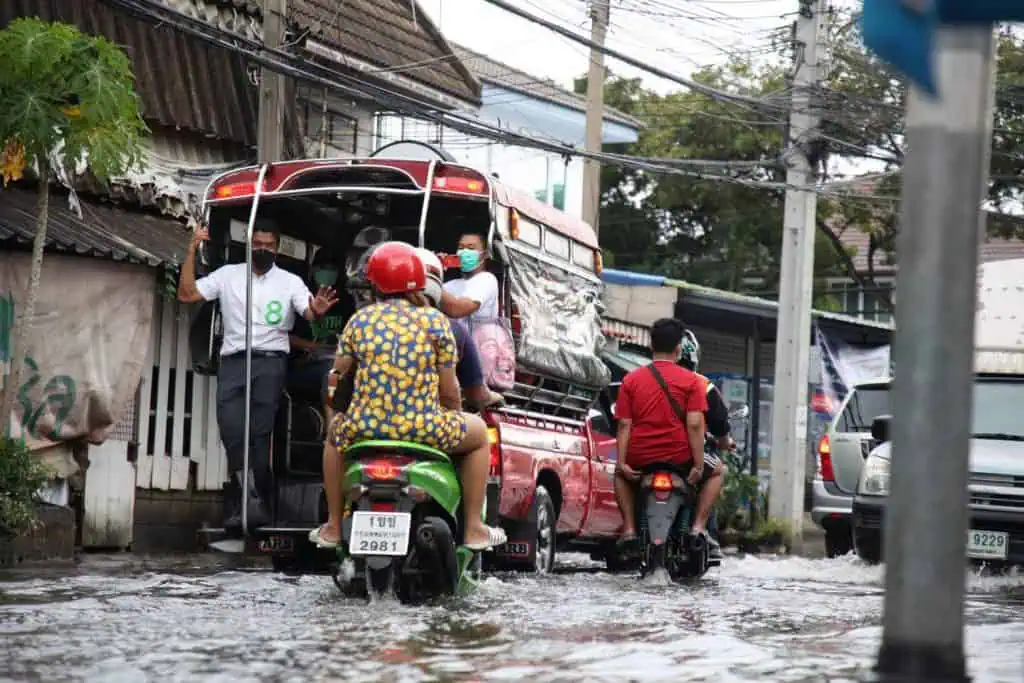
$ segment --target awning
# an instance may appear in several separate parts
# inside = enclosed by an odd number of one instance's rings
[[[179,222],[103,203],[80,201],[83,217],[79,218],[69,209],[66,193],[51,189],[48,217],[46,248],[55,252],[82,255],[153,266],[181,263],[188,248],[189,238],[184,226]],[[5,248],[30,248],[36,233],[37,194],[20,186],[0,190],[0,244]]]
[[[775,340],[777,332],[778,302],[694,284],[660,276],[606,268],[600,275],[605,283],[628,286],[664,286],[679,289],[674,315],[687,324],[743,336],[750,336],[756,327],[763,341]],[[821,328],[848,343],[874,345],[890,343],[893,330],[892,324],[874,322],[836,313],[814,310],[811,317]]]

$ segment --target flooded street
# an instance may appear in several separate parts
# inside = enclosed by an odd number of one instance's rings
[[[444,606],[417,609],[344,600],[328,578],[284,578],[266,571],[228,570],[202,558],[151,562],[128,558],[87,558],[78,568],[53,573],[7,574],[0,582],[0,681],[161,681],[461,681],[854,681],[869,670],[879,642],[882,601],[882,570],[845,557],[833,560],[731,558],[697,585],[683,587],[643,584],[632,575],[607,575],[582,556],[567,556],[558,575],[541,578],[501,575],[489,577],[476,596]],[[1024,681],[1024,577],[971,577],[968,603],[970,671],[977,683]]]

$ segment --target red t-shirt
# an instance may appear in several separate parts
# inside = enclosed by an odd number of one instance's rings
[[[626,460],[626,464],[634,468],[657,462],[685,463],[692,459],[685,425],[679,419],[649,367],[642,367],[629,372],[624,378],[617,397],[615,409],[617,419],[629,419],[632,424]],[[705,412],[708,408],[706,393],[706,384],[700,376],[670,361],[655,361],[674,399],[683,412]]]

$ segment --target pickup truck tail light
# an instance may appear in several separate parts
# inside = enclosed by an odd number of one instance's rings
[[[823,481],[835,482],[835,476],[831,454],[830,437],[826,434],[819,439],[818,448],[819,473]]]
[[[501,451],[499,434],[497,427],[488,427],[487,431],[488,437],[490,461],[488,482],[500,481],[501,473]]]

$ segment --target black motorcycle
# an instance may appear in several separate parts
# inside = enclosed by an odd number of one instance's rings
[[[664,569],[673,581],[702,577],[710,568],[720,566],[720,560],[711,558],[706,535],[692,533],[692,524],[696,513],[697,491],[686,480],[681,470],[666,465],[656,467],[641,477],[637,509],[641,576],[647,576],[659,569]]]

